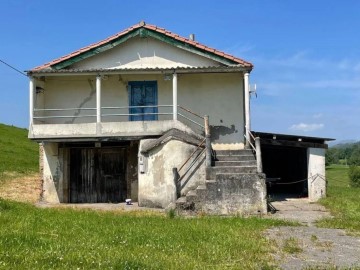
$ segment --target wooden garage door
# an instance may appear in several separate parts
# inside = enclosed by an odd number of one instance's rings
[[[125,148],[74,148],[70,150],[70,202],[75,203],[94,203],[123,202],[126,198],[126,172],[125,174],[126,163]]]

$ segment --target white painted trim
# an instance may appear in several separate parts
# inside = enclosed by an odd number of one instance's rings
[[[173,73],[173,120],[177,120],[177,105],[178,107],[177,100],[177,86],[178,88],[177,79],[177,73]]]
[[[99,74],[96,78],[96,109],[97,123],[100,123],[101,121],[101,77]]]
[[[245,120],[245,132],[246,138],[250,139],[250,116],[250,101],[249,82],[249,73],[247,72],[245,73],[244,74],[244,94]],[[248,146],[248,141],[246,141],[246,145]]]

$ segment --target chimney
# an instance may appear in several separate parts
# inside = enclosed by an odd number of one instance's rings
[[[191,34],[190,33],[189,38],[191,41],[195,41],[195,34]]]

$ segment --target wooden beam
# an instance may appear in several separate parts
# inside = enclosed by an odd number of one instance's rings
[[[325,144],[315,143],[310,142],[296,141],[279,140],[273,139],[267,139],[261,138],[260,140],[261,144],[267,145],[280,146],[296,147],[307,148],[318,148],[327,149],[329,145]]]

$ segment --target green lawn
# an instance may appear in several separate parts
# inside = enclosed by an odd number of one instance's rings
[[[0,268],[11,269],[225,269],[269,269],[274,265],[268,253],[274,246],[262,236],[262,231],[271,226],[284,224],[284,222],[268,219],[250,218],[246,219],[242,218],[201,217],[197,218],[170,218],[161,214],[137,213],[111,213],[65,209],[38,209],[30,205],[0,200]]]
[[[27,139],[28,130],[6,125],[0,123],[0,147],[1,151],[0,156],[0,181],[1,181],[12,176],[17,176],[38,171],[38,144]]]
[[[348,167],[340,165],[333,165],[328,167],[326,171],[328,183],[327,198],[321,200],[321,203],[329,209],[330,209],[335,218],[331,219],[326,219],[319,222],[318,225],[322,227],[345,229],[353,233],[360,235],[360,188],[356,188],[350,187],[350,181],[348,175]]]

